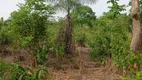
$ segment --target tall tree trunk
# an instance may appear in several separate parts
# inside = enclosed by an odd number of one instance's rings
[[[70,54],[74,53],[74,48],[73,35],[73,25],[71,23],[70,10],[68,10],[68,13],[66,17],[67,17],[66,20],[67,20],[66,23],[65,36],[65,45],[64,43],[65,49],[64,50],[66,54]]]
[[[133,36],[132,41],[130,46],[132,50],[139,51],[141,51],[141,42],[142,40],[141,39],[142,35],[141,37],[142,33],[141,27],[140,16],[140,6],[139,8],[140,4],[139,6],[139,0],[132,0],[132,7],[131,12],[132,18],[133,32]]]
[[[73,54],[75,50],[75,43],[73,37],[73,26],[71,22],[70,12],[68,9],[68,14],[67,14],[65,23],[64,23],[59,31],[57,38],[57,44],[64,47],[64,53],[67,54]]]

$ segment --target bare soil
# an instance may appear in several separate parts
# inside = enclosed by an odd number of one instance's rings
[[[107,60],[105,65],[101,65],[98,61],[91,61],[88,53],[89,49],[84,47],[78,47],[77,50],[78,52],[72,57],[73,56],[63,57],[59,59],[61,60],[57,60],[55,56],[51,54],[48,54],[47,57],[48,59],[47,66],[51,77],[49,78],[52,80],[120,80],[121,76],[117,73],[117,68],[112,64],[111,60]],[[14,53],[16,56],[9,54],[11,52],[3,53],[0,52],[0,57],[3,61],[11,63],[13,62],[17,62],[19,61],[22,65],[31,66],[32,62],[33,63],[29,58],[30,58],[26,51],[16,51],[18,52]]]

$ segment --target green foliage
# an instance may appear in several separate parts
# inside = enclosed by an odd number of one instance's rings
[[[7,26],[1,26],[0,31],[0,45],[6,45],[11,43],[12,42],[12,38],[9,32],[9,27]]]
[[[59,62],[62,56],[63,58],[64,54],[64,48],[62,46],[56,45],[55,46],[53,50],[54,50],[56,54],[57,62],[58,64]]]
[[[86,44],[87,38],[87,34],[86,36],[87,31],[88,30],[83,27],[77,26],[76,26],[74,30],[76,30],[74,32],[76,43],[81,46],[85,46],[87,43]]]
[[[118,17],[116,16],[122,14],[120,12],[127,10],[125,9],[125,5],[119,5],[118,2],[120,0],[108,0],[107,3],[111,3],[113,5],[111,6],[107,7],[111,9],[110,10],[109,13],[111,18],[113,18]]]
[[[3,25],[4,27],[4,23],[3,16],[0,20],[0,30]]]
[[[30,68],[26,68],[28,69],[22,67],[22,66],[17,65],[19,64],[9,64],[5,63],[2,61],[0,61],[0,67],[1,65],[0,72],[0,79],[3,80],[7,79],[8,80],[40,80],[44,78],[44,80],[47,80],[49,77],[49,73],[46,67],[40,67],[36,72],[35,74],[35,71]]]
[[[6,23],[3,19],[2,17],[0,20],[0,45],[4,45],[5,43],[5,45],[10,44],[12,40],[11,41],[11,37],[9,33],[9,28],[6,24]]]
[[[140,72],[138,72],[136,76],[136,79],[138,80],[142,80],[142,71]]]
[[[30,36],[27,37],[24,37],[20,38],[20,43],[22,48],[28,47],[28,46],[32,40],[34,38]]]
[[[136,18],[137,14],[136,13],[132,13],[131,16],[131,17]]]
[[[142,71],[138,72],[134,78],[125,78],[121,80],[142,80]]]
[[[128,15],[122,14],[120,13],[125,10],[125,6],[123,5],[119,5],[118,2],[120,0],[110,0],[107,2],[112,4],[112,5],[109,12],[105,13],[102,17],[98,18],[96,18],[95,14],[92,10],[92,9],[86,6],[83,6],[84,3],[93,2],[93,3],[97,0],[46,0],[53,2],[56,8],[67,11],[71,12],[71,16],[74,24],[75,24],[74,35],[75,33],[75,39],[76,43],[81,45],[82,46],[89,46],[91,50],[90,50],[89,54],[92,60],[96,59],[101,61],[104,62],[105,58],[108,57],[113,59],[114,64],[124,68],[125,69],[129,68],[130,66],[135,64],[139,65],[142,64],[142,54],[140,54],[136,52],[130,51],[129,47],[132,35],[130,27],[131,23],[130,18]],[[48,20],[52,17],[52,14],[54,14],[54,9],[51,5],[47,5],[46,1],[44,0],[26,0],[26,4],[19,4],[19,10],[11,13],[10,21],[6,23],[1,17],[0,21],[0,46],[3,45],[10,45],[12,42],[13,46],[15,46],[19,48],[23,48],[28,50],[32,52],[33,57],[36,58],[37,63],[41,64],[41,65],[45,64],[47,60],[46,57],[47,53],[53,53],[55,54],[57,58],[57,62],[65,55],[64,52],[64,47],[61,46],[56,44],[57,31],[59,30],[60,26],[65,20],[64,18],[59,20],[59,22],[54,21],[52,22]],[[43,67],[36,69],[33,70],[29,68],[25,68],[16,64],[8,64],[1,61],[0,62],[0,80],[6,78],[6,80],[38,80],[42,79],[45,80],[49,74],[47,68]],[[141,80],[142,74],[142,72],[138,72],[135,78],[131,80]],[[137,72],[135,68],[130,68],[129,74],[134,74]],[[140,0],[140,4],[142,4],[142,1]],[[135,14],[134,14],[130,16],[135,16]]]
[[[85,46],[86,41],[86,37],[85,33],[82,33],[78,35],[81,36],[77,38],[77,43],[82,46]]]
[[[46,50],[43,48],[38,48],[40,49],[36,49],[38,50],[36,56],[38,63],[45,63],[46,60],[47,62],[46,54]]]
[[[126,73],[133,76],[138,70],[139,72],[138,68],[131,66],[137,64],[138,65],[142,64],[142,56],[141,54],[136,52],[130,51],[130,48],[129,48],[132,35],[130,31],[129,33],[130,19],[129,21],[130,17],[126,15],[119,15],[117,18],[113,19],[108,18],[107,15],[104,15],[104,16],[96,20],[97,21],[95,25],[95,27],[93,27],[93,30],[96,30],[92,33],[94,34],[87,43],[88,43],[91,49],[89,53],[92,60],[96,59],[100,61],[104,62],[105,58],[109,58],[108,57],[113,59],[113,63],[124,69],[128,69],[130,70]]]
[[[126,15],[122,15],[117,18],[112,20],[107,17],[108,16],[101,17],[101,18],[97,20],[95,29],[93,29],[97,31],[96,32],[92,38],[92,41],[89,42],[89,46],[93,49],[90,52],[90,53],[92,59],[96,58],[94,59],[99,59],[103,60],[106,57],[113,57],[116,64],[125,65],[125,57],[129,55],[125,54],[125,51],[129,50],[129,46],[130,40],[128,37],[129,32],[128,31],[129,23],[129,19]],[[119,24],[118,22],[119,20]]]
[[[140,8],[140,17],[142,23],[142,0],[139,0]]]
[[[80,6],[78,7],[71,12],[71,14],[74,24],[77,24],[82,26],[79,27],[84,27],[82,25],[84,25],[84,24],[90,27],[93,27],[93,24],[96,19],[95,12],[93,12],[93,11],[90,7],[86,6]]]
[[[49,2],[53,3],[55,7],[59,10],[66,11],[67,12],[72,10],[85,3],[87,3],[92,4],[96,2],[96,0],[46,0]]]
[[[26,45],[27,42],[27,45],[29,41],[31,41],[37,43],[40,41],[38,40],[43,40],[46,33],[46,28],[45,24],[46,25],[48,20],[47,20],[51,15],[52,13],[53,15],[53,8],[49,5],[45,4],[45,1],[43,0],[27,0],[25,4],[21,4],[19,5],[20,9],[19,10],[12,13],[11,16],[12,21],[8,24],[12,27],[12,31],[15,32],[17,40],[19,40],[20,43],[22,43],[22,45]],[[20,35],[17,35],[18,34]]]
[[[1,61],[0,62],[0,80],[4,78],[5,76],[6,71],[10,70],[10,64],[7,64]]]
[[[19,48],[30,49],[31,55],[36,58],[39,63],[46,61],[46,59],[45,57],[48,50],[43,48],[48,46],[44,44],[48,44],[48,34],[47,30],[49,25],[50,25],[50,21],[48,19],[52,17],[52,14],[54,14],[54,8],[50,5],[46,4],[46,1],[44,0],[26,0],[25,4],[20,4],[18,5],[20,9],[11,13],[11,20],[8,24],[9,27],[10,25],[10,29],[9,31],[13,39],[12,43],[14,47]]]

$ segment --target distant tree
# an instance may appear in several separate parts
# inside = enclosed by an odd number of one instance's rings
[[[118,1],[120,0],[108,0],[107,3],[111,3],[113,5],[108,7],[110,9],[108,13],[110,16],[110,17],[115,18],[118,16],[116,15],[120,15],[122,11],[123,11],[127,10],[125,9],[125,5],[122,5],[118,4]]]
[[[0,19],[0,30],[1,28],[4,24],[4,20],[2,16]]]
[[[6,23],[3,18],[2,16],[0,19],[0,47],[2,45],[6,45],[10,43],[11,40],[9,35],[8,32],[9,29],[7,25],[6,24]]]
[[[94,26],[93,25],[92,22],[93,24],[96,19],[95,12],[93,12],[93,11],[90,7],[86,6],[82,6],[84,5],[80,6],[75,9],[71,12],[71,16],[73,20],[74,23],[77,24],[81,25],[81,26],[85,24],[86,25],[90,27]]]
[[[53,9],[49,4],[48,6],[45,2],[45,0],[26,0],[25,4],[19,4],[19,8],[21,8],[17,11],[15,11],[11,13],[11,17],[10,17],[11,19],[10,26],[14,26],[13,27],[18,34],[19,34],[20,38],[20,40],[25,40],[29,39],[29,37],[32,42],[37,43],[41,40],[42,40],[45,34],[46,27],[45,24],[47,23],[48,19],[53,13]],[[27,43],[26,41],[25,43]]]
[[[26,0],[25,4],[19,4],[19,8],[21,8],[17,11],[15,11],[11,13],[11,21],[9,23],[10,28],[11,26],[11,31],[9,31],[12,35],[14,38],[13,45],[19,48],[26,48],[29,54],[30,52],[33,57],[32,60],[33,61],[36,63],[36,62],[41,63],[45,61],[46,61],[46,56],[45,58],[46,52],[45,45],[47,44],[47,40],[46,33],[47,28],[46,28],[49,21],[48,20],[54,12],[53,13],[54,8],[47,4],[45,0]],[[32,65],[34,66],[37,64]]]
[[[73,39],[73,26],[71,20],[71,14],[70,16],[71,11],[78,7],[80,5],[86,3],[92,4],[96,2],[96,0],[47,0],[48,2],[52,2],[58,10],[67,12],[66,18],[66,22],[65,23],[60,30],[59,33],[57,41],[59,42],[63,42],[65,44],[61,44],[64,45],[64,51],[66,54],[70,54],[74,53],[74,48],[75,50]]]

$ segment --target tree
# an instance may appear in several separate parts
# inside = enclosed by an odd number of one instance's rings
[[[14,31],[17,32],[21,38],[20,40],[23,40],[24,38],[24,40],[30,37],[33,42],[37,43],[41,40],[42,40],[45,35],[46,26],[44,25],[47,23],[48,19],[53,13],[53,9],[49,4],[48,6],[45,2],[45,0],[26,0],[26,3],[24,4],[19,4],[20,9],[17,11],[12,12],[11,15],[11,19],[10,26],[14,26],[12,27],[16,30]]]
[[[116,18],[119,14],[120,16],[121,12],[126,10],[125,7],[125,5],[119,5],[118,2],[120,0],[108,0],[107,3],[111,3],[113,5],[108,7],[110,9],[108,13],[108,15],[109,13],[111,18]]]
[[[4,24],[4,20],[2,16],[0,19],[0,31],[1,29],[1,28]]]
[[[48,2],[52,2],[56,7],[59,11],[60,10],[67,12],[66,18],[66,22],[65,23],[59,31],[59,33],[57,41],[59,42],[63,42],[63,44],[61,43],[64,47],[64,51],[66,54],[70,54],[74,53],[74,49],[75,49],[74,45],[73,36],[73,26],[71,20],[71,14],[70,16],[71,11],[78,7],[80,5],[86,3],[94,3],[97,1],[95,0],[47,0]]]
[[[90,7],[81,5],[82,6],[80,6],[72,11],[71,14],[72,19],[73,17],[73,22],[80,25],[82,28],[82,24],[83,26],[84,24],[90,27],[94,26],[93,25],[92,23],[96,20],[95,12],[93,12],[93,11]]]
[[[48,44],[47,43],[47,25],[49,21],[48,22],[49,17],[51,17],[54,12],[53,13],[54,8],[44,2],[47,2],[44,0],[26,0],[26,3],[24,4],[19,4],[19,8],[21,8],[17,11],[15,11],[11,13],[11,22],[9,24],[10,28],[11,26],[11,31],[8,31],[13,35],[14,39],[13,43],[14,45],[15,46],[19,48],[25,48],[31,53],[35,60],[31,60],[34,61],[43,62],[43,60],[45,61],[46,50],[44,45]]]
[[[11,42],[11,38],[8,33],[9,29],[9,27],[5,24],[8,22],[4,21],[3,16],[0,20],[0,45],[6,45],[10,43]]]
[[[140,16],[140,9],[139,0],[132,0],[132,6],[131,10],[132,22],[133,30],[132,28],[133,34],[133,36],[132,41],[130,46],[132,50],[139,51],[140,51],[141,47],[141,41],[142,37],[141,39],[142,35],[141,25]]]

